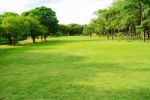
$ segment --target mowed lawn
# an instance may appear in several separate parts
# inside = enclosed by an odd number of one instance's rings
[[[25,41],[21,42],[18,46],[5,46],[7,45],[0,46],[0,100],[150,100],[150,42],[135,41],[130,42],[123,40],[124,41],[110,40],[101,40],[97,38],[81,37],[61,37],[57,38],[49,38],[49,41],[45,43],[41,43],[39,42],[35,44],[30,43],[30,41]]]

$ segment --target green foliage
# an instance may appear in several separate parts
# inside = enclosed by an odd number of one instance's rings
[[[92,28],[92,32],[96,32],[103,35],[112,35],[112,40],[114,37],[115,36],[119,36],[121,35],[116,35],[122,33],[122,36],[124,36],[128,38],[132,38],[134,36],[138,37],[143,38],[141,34],[143,34],[143,31],[147,32],[148,35],[150,31],[150,16],[150,9],[149,2],[148,2],[145,0],[115,0],[110,8],[96,11],[95,13],[97,17],[93,20],[85,27],[84,28],[85,31],[90,30],[91,27],[86,27],[92,25],[93,29]],[[139,26],[141,27],[139,31],[138,25]],[[148,39],[150,38],[147,35]],[[145,34],[144,39],[146,36]],[[103,34],[106,33],[108,34]]]
[[[69,29],[67,25],[64,25],[60,24],[59,27],[59,32],[60,32],[65,36],[67,36],[69,33]]]
[[[42,7],[38,7],[27,12],[22,13],[22,16],[30,16],[35,18],[39,18],[37,19],[41,22],[39,23],[42,24],[45,28],[46,26],[48,30],[47,35],[45,33],[46,36],[51,35],[57,34],[56,33],[58,30],[58,21],[56,15],[56,13],[50,8],[46,8],[48,7],[40,6]]]
[[[26,35],[29,31],[29,23],[27,21],[23,21],[26,20],[22,17],[18,16],[11,16],[4,18],[4,20],[2,22],[2,26],[5,32],[4,32],[3,36],[9,39],[7,40],[10,40],[10,43],[14,45],[18,40],[20,40],[22,35]]]
[[[68,35],[72,36],[77,35],[81,35],[83,32],[83,26],[78,24],[70,24],[68,25],[59,25],[59,31],[63,33],[65,34],[63,35]]]
[[[33,41],[34,44],[35,42],[35,38],[41,35],[44,36],[47,34],[47,28],[40,24],[40,23],[36,18],[30,17],[25,17],[25,18],[29,23],[29,34],[28,35],[32,37]]]
[[[0,37],[9,39],[8,40],[10,42],[8,43],[15,44],[17,41],[27,39],[27,36],[31,36],[33,40],[34,44],[35,42],[35,38],[41,36],[41,38],[44,38],[45,42],[48,35],[55,35],[57,33],[58,29],[58,21],[55,13],[51,8],[47,8],[43,6],[42,7],[38,7],[29,11],[25,12],[22,13],[22,16],[20,16],[16,13],[12,12],[5,12],[4,14],[0,15],[0,26],[2,26],[2,29],[0,29]]]
[[[90,24],[88,25],[84,25],[83,34],[86,35],[91,35],[94,31],[94,26]]]
[[[83,33],[83,27],[81,25],[75,24],[69,24],[68,26],[69,30],[69,34],[72,35],[78,35]]]

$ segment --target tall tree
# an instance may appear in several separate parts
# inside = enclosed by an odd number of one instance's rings
[[[32,17],[25,17],[25,19],[28,23],[29,21],[29,30],[28,35],[31,36],[31,37],[33,41],[34,44],[36,41],[36,37],[38,37],[38,36],[47,34],[47,28],[40,24],[40,22],[36,19]]]
[[[38,7],[27,12],[22,13],[23,16],[30,16],[38,18],[39,22],[40,20],[40,24],[41,24],[48,29],[48,33],[43,36],[46,41],[47,36],[49,35],[53,35],[57,33],[58,29],[58,21],[56,15],[56,13],[50,8],[46,8],[48,7],[40,6],[42,7]]]

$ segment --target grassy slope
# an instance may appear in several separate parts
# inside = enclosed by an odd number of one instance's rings
[[[51,39],[48,43],[26,44],[14,47],[6,46],[0,46],[0,99],[9,100],[22,100],[26,99],[30,100],[42,100],[46,99],[59,100],[97,100],[101,99],[106,100],[150,100],[150,43],[137,42],[115,41],[100,41],[97,39],[91,39],[87,37],[66,37],[62,38]]]

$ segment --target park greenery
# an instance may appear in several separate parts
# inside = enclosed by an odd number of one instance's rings
[[[0,16],[1,26],[1,37],[3,37],[7,39],[9,44],[15,45],[16,42],[23,39],[27,39],[28,36],[31,36],[33,43],[35,43],[35,39],[40,36],[42,40],[46,41],[47,36],[50,35],[55,35],[53,34],[57,32],[58,25],[58,21],[55,13],[52,9],[48,8],[41,6],[43,7],[38,7],[29,11],[21,13],[23,14],[21,15],[19,15],[15,13],[11,12],[6,12],[2,15]]]
[[[97,35],[102,36],[107,36],[109,40],[110,36],[113,40],[116,37],[121,37],[129,39],[144,39],[145,42],[146,39],[150,39],[150,1],[148,0],[115,0],[110,8],[106,9],[101,9],[95,12],[95,13],[97,17],[91,20],[90,24],[84,26],[84,34],[90,34],[91,36],[92,32],[98,33],[97,34]]]
[[[36,42],[36,38],[37,38],[41,37],[41,41],[45,41],[46,43],[46,38],[49,36],[68,36],[81,35],[83,30],[83,26],[78,24],[60,25],[58,23],[57,17],[55,12],[50,8],[49,8],[42,6],[43,7],[38,7],[29,11],[24,12],[20,15],[16,14],[18,13],[10,12],[5,12],[4,14],[0,15],[0,43],[2,42],[10,44],[15,45],[18,41],[28,39],[26,38],[31,37],[34,43]]]
[[[0,15],[0,100],[150,100],[150,34],[150,0],[115,0],[110,7],[105,9],[100,9],[94,12],[93,13],[97,16],[91,20],[89,24],[81,25],[76,23],[64,24],[60,24],[55,11],[50,8],[42,6],[26,11],[21,14],[18,14],[14,12],[5,12]]]
[[[131,39],[133,40],[138,39],[142,39],[145,41],[144,42],[149,39],[150,39],[150,2],[147,0],[114,0],[113,4],[109,8],[105,9],[101,9],[95,12],[96,18],[92,19],[90,23],[86,25],[81,25],[73,23],[68,25],[66,25],[58,24],[58,20],[55,12],[50,8],[45,7],[43,6],[24,12],[20,15],[16,13],[12,12],[5,12],[4,14],[0,15],[0,42],[5,42],[10,44],[15,45],[18,41],[26,39],[30,36],[32,39],[34,44],[37,38],[41,37],[41,41],[45,41],[46,43],[46,38],[49,36],[67,36],[84,35],[88,35],[92,36],[93,33],[96,33],[100,38],[100,36],[115,39],[115,37],[120,37],[126,39]]]

